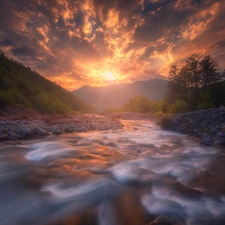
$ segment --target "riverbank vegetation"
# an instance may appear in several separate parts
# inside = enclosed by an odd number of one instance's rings
[[[25,108],[29,108],[36,109],[42,112],[61,113],[67,113],[73,111],[77,111],[88,112],[93,111],[93,108],[79,99],[70,92],[66,90],[60,86],[46,79],[34,71],[20,63],[6,57],[3,52],[0,51],[0,108],[2,108],[11,105],[15,105],[24,106]]]

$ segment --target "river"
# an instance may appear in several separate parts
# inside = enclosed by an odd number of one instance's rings
[[[10,145],[0,142],[0,225],[143,225],[148,224],[159,216],[165,215],[172,225],[225,225],[225,150],[217,148],[200,146],[197,140],[180,134],[162,130],[157,127],[154,122],[146,121],[121,121],[125,125],[123,130],[111,131],[92,131],[94,132],[68,134],[57,136],[52,135],[44,139],[24,141],[22,145]]]

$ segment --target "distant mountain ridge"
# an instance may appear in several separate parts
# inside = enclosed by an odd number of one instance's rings
[[[25,66],[21,63],[15,61],[5,56],[3,52],[0,51],[0,108],[11,105],[21,105],[27,108],[31,108],[36,109],[43,112],[64,113],[72,111],[89,112],[94,111],[93,107],[81,100],[73,94],[55,83],[54,83],[40,75],[36,72]]]
[[[168,81],[160,78],[150,79],[152,80],[141,81],[137,81],[133,83],[129,83],[113,84],[107,86],[95,87],[90,86],[86,85],[76,90],[72,91],[72,92],[81,99],[97,108],[99,110],[101,110],[112,107],[119,107],[123,105],[127,101],[131,98],[137,96],[143,96],[150,99],[154,101],[161,101],[165,96],[167,91],[167,87]]]

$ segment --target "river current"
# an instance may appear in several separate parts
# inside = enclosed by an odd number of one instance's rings
[[[8,145],[0,142],[0,225],[142,225],[149,224],[159,216],[166,215],[171,225],[225,225],[225,153],[224,149],[200,146],[197,140],[180,134],[162,130],[157,127],[154,122],[144,121],[121,121],[125,125],[123,130],[112,131],[97,131],[56,136],[49,136],[44,139],[24,141],[22,145]]]

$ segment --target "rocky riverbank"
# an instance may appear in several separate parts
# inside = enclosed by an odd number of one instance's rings
[[[66,133],[81,132],[86,132],[90,130],[97,130],[122,129],[123,125],[118,120],[101,116],[95,115],[80,114],[76,113],[67,115],[46,114],[37,112],[38,111],[24,109],[13,108],[9,109],[5,109],[0,112],[0,141],[14,141],[11,143],[16,143],[15,141],[25,139],[44,137],[51,134],[55,134],[57,135]]]
[[[201,110],[193,112],[190,112],[182,114],[173,115],[172,119],[170,122],[166,123],[164,127],[169,130],[171,130],[194,136],[202,138],[200,144],[211,146],[213,144],[225,145],[225,107],[219,107],[221,108],[216,108],[205,110]]]

